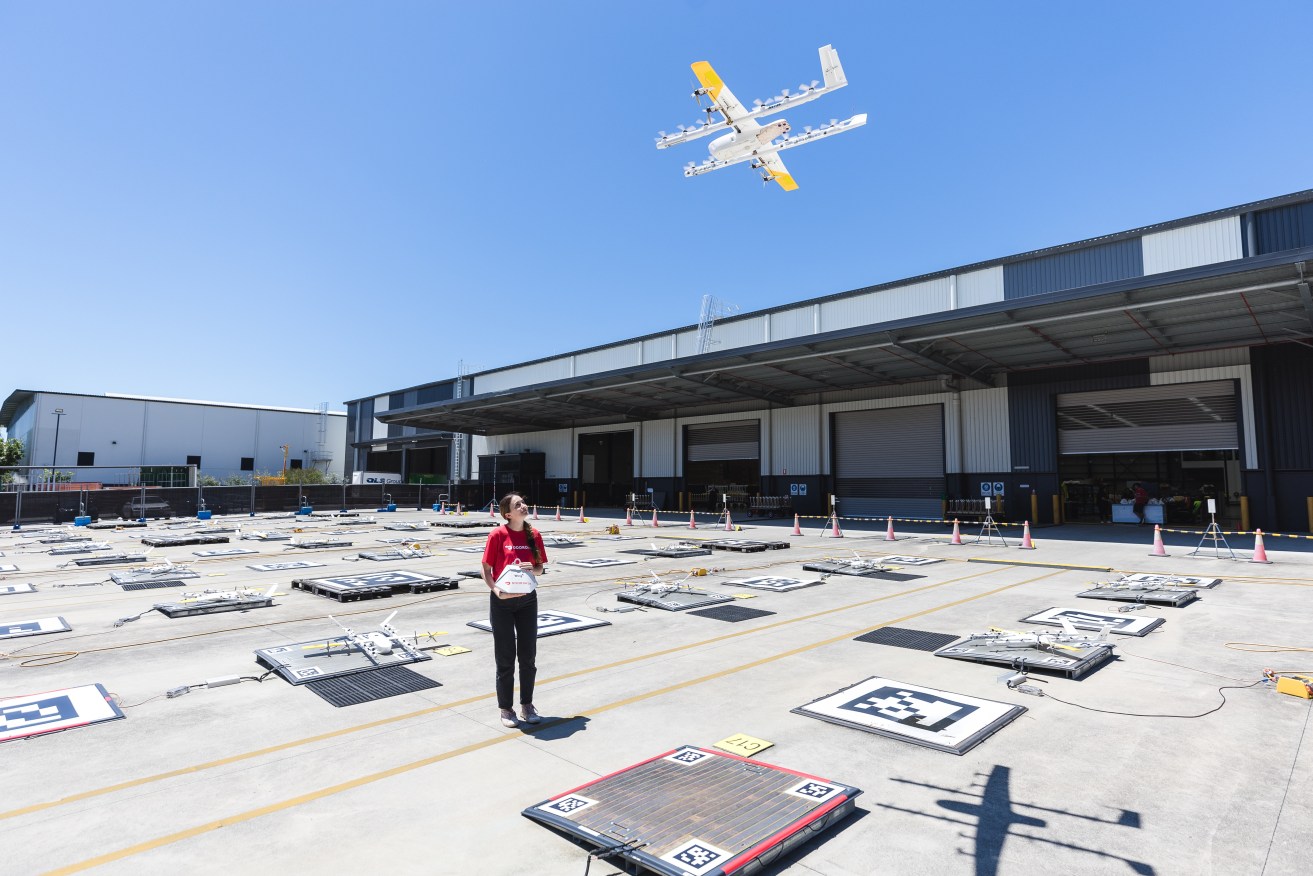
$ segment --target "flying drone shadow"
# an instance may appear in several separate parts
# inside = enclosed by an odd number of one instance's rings
[[[1093,855],[1110,862],[1121,862],[1138,876],[1155,876],[1152,865],[1099,850],[1040,836],[1036,832],[1049,828],[1049,820],[1039,815],[1068,817],[1111,826],[1139,829],[1143,826],[1138,812],[1122,809],[1115,818],[1103,818],[1062,809],[1017,802],[1012,799],[1010,789],[1010,767],[995,765],[985,778],[983,790],[977,785],[965,791],[907,779],[891,778],[895,782],[944,792],[956,796],[935,801],[938,807],[953,815],[944,815],[878,803],[883,808],[975,828],[974,836],[964,833],[959,836],[974,840],[974,851],[957,850],[962,854],[972,855],[975,862],[974,876],[997,876],[1004,845],[1010,837],[1049,845]],[[1013,828],[1030,828],[1031,832],[1019,832]]]

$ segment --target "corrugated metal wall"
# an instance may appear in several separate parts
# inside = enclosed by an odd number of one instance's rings
[[[1238,259],[1243,256],[1241,224],[1238,216],[1230,216],[1216,220],[1145,235],[1142,239],[1144,271],[1146,275]]]
[[[1249,350],[1244,348],[1236,350],[1216,351],[1209,353],[1187,354],[1175,357],[1155,357],[1150,362],[1150,385],[1164,385],[1228,379],[1238,380],[1239,386],[1240,418],[1239,422],[1243,464],[1247,468],[1256,468],[1258,464],[1252,372],[1248,364]],[[1183,360],[1188,358],[1196,359],[1202,364],[1172,371],[1158,370],[1161,361]],[[1242,357],[1245,364],[1207,366],[1201,363],[1211,357],[1217,359]]]
[[[1257,255],[1309,246],[1313,246],[1313,202],[1306,202],[1253,213],[1256,235]]]
[[[642,344],[637,342],[605,348],[575,355],[574,376],[632,367],[641,364]]]
[[[512,435],[488,436],[473,436],[473,443],[471,469],[473,478],[478,478],[478,456],[501,452],[516,453],[526,450],[545,453],[546,478],[564,478],[574,476],[574,445],[571,429],[521,433]]]
[[[1265,431],[1270,447],[1270,457],[1261,463],[1275,472],[1283,469],[1300,470],[1313,470],[1313,388],[1313,350],[1296,344],[1285,344],[1252,349],[1255,390],[1267,407],[1267,415],[1259,417],[1260,437]]]
[[[1014,373],[1008,376],[1008,416],[1012,470],[1026,472],[1055,472],[1057,468],[1057,435],[1055,394],[1145,386],[1149,384],[1147,359],[1098,365],[1076,366]]]
[[[774,409],[770,415],[771,425],[771,454],[768,473],[792,473],[796,475],[812,475],[821,473],[823,449],[826,445],[822,437],[823,430],[818,405]]]
[[[648,363],[664,361],[675,358],[675,343],[673,337],[669,335],[664,335],[659,337],[646,339],[642,343],[642,351],[643,363]]]
[[[674,477],[678,466],[678,452],[674,420],[667,419],[641,423],[641,450],[639,454],[641,458],[640,476],[649,478],[664,477]]]
[[[947,276],[933,280],[821,303],[821,328],[823,332],[905,318],[926,313],[949,310],[949,297],[950,281]]]
[[[1143,275],[1143,260],[1141,239],[1137,237],[1003,265],[1006,301],[1062,290],[1076,288]]]
[[[939,405],[946,406],[952,402],[953,393],[938,392],[902,396],[895,398],[829,404],[823,407],[824,419],[828,431],[829,414],[837,412],[925,405]],[[944,447],[945,459],[955,462],[954,468],[959,468],[962,455],[959,430],[955,428],[945,432],[944,439],[945,443]],[[823,462],[826,472],[831,471],[832,461],[828,458],[829,436],[826,432],[823,446],[826,450],[826,457]]]
[[[770,324],[771,340],[775,341],[807,335],[814,333],[814,325],[815,315],[818,309],[818,305],[806,306],[770,314]]]
[[[376,440],[389,437],[389,429],[388,425],[379,421],[375,418],[372,422],[372,432],[371,437]],[[390,395],[379,395],[373,401],[373,414],[376,416],[389,410]]]
[[[473,394],[478,395],[571,377],[572,356],[566,356],[530,365],[509,368],[473,377]]]
[[[681,358],[697,354],[697,329],[679,332],[676,337],[676,344],[677,356]]]
[[[1012,470],[1009,423],[1008,389],[1004,387],[961,393],[962,425],[962,462],[960,470],[966,472],[1007,472]]]
[[[986,269],[964,273],[957,276],[957,307],[961,308],[996,302],[1004,300],[1004,275],[1002,266],[995,266]]]

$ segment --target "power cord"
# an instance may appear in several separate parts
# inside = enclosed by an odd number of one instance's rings
[[[1101,709],[1064,700],[1044,691],[1038,691],[1038,695],[1083,710],[1107,714],[1132,717],[1187,719],[1201,718],[1219,711],[1228,702],[1224,690],[1245,689],[1269,682],[1265,677],[1246,685],[1232,685],[1219,687],[1217,690],[1223,701],[1213,708],[1199,714],[1189,715],[1138,713]]]

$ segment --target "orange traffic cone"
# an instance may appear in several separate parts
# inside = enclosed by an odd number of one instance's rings
[[[801,536],[803,535],[800,524],[800,519],[799,515],[795,513],[795,520],[793,530],[791,535],[796,536]]]
[[[843,534],[839,526],[837,515],[837,513],[832,515],[832,529],[831,536],[834,538],[842,538]]]
[[[1150,556],[1165,557],[1169,556],[1166,552],[1162,538],[1160,525],[1155,524],[1154,533],[1154,538],[1152,550]]]
[[[456,515],[462,515],[463,513],[461,504],[458,500],[456,507]]]
[[[953,522],[953,529],[952,538],[950,544],[955,545],[964,545],[961,537],[959,520],[955,518]]]
[[[1255,536],[1255,546],[1253,556],[1250,562],[1254,563],[1271,564],[1271,562],[1267,557],[1262,533],[1261,529],[1257,529]]]
[[[578,518],[577,522],[582,523],[586,522],[584,514],[584,506],[581,505],[580,508],[579,518]]]
[[[726,522],[725,523],[724,531],[729,532],[735,531],[734,530],[729,509],[727,506],[725,513]]]
[[[1032,541],[1029,526],[1029,522],[1028,520],[1024,522],[1022,543],[1019,548],[1032,550],[1036,549]]]
[[[690,516],[688,528],[692,530],[697,528],[694,513],[692,509],[690,511]]]
[[[885,539],[887,541],[897,541],[891,516],[889,516],[888,521],[887,531]]]
[[[559,522],[562,521],[561,507],[558,503],[557,509],[556,507],[555,521]]]
[[[490,500],[489,511],[489,517],[496,519],[496,502]]]
[[[657,514],[657,510],[654,508],[652,516],[652,522],[651,524],[654,528],[659,526],[659,523]]]
[[[533,518],[535,521],[539,520],[538,506],[535,504],[533,511]]]
[[[626,509],[626,513],[625,526],[633,526],[632,514],[632,510],[629,506]]]
[[[441,501],[438,512],[441,516],[446,514],[445,501]]]

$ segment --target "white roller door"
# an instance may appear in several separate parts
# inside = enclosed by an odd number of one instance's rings
[[[942,511],[941,500],[945,493],[945,472],[942,404],[838,413],[833,418],[836,495],[841,516],[873,516],[886,515],[940,518]]]
[[[1162,385],[1120,390],[1062,394],[1056,396],[1059,454],[1085,454],[1239,449],[1238,407],[1234,380]]]
[[[690,462],[733,460],[755,460],[760,458],[760,420],[753,419],[719,424],[691,425],[686,427],[686,459]]]

